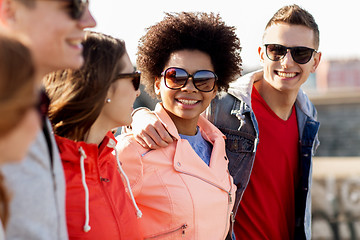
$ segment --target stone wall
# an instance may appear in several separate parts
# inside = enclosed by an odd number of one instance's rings
[[[319,240],[326,239],[329,240],[351,240],[360,239],[360,157],[318,157],[314,158],[313,167],[312,202],[312,240]]]
[[[316,156],[360,156],[360,94],[355,91],[347,91],[342,93],[336,92],[329,92],[322,96],[321,95],[310,97],[312,101],[315,105],[318,112],[318,119],[320,122],[319,139],[321,143],[317,151]]]

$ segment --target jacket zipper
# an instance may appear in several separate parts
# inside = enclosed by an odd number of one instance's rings
[[[98,164],[99,158],[100,157],[96,158],[96,170],[98,177],[100,180],[100,187],[103,193],[103,195],[106,200],[105,200],[108,205],[110,208],[113,215],[114,221],[116,222],[117,230],[117,231],[120,236],[121,231],[119,226],[121,225],[119,221],[118,220],[117,216],[115,213],[117,212],[115,207],[110,197],[107,189],[105,185],[110,182],[110,179],[101,177],[101,172]]]
[[[165,236],[172,233],[176,232],[180,230],[182,230],[182,237],[184,237],[186,232],[185,233],[185,229],[189,226],[187,224],[183,224],[183,225],[175,229],[171,230],[170,231],[159,234],[158,235],[145,238],[144,239],[144,240],[149,239],[153,239]]]
[[[228,193],[228,200],[227,215],[226,220],[225,231],[223,239],[226,239],[226,237],[228,233],[228,228],[229,220],[230,222],[233,215],[233,213],[231,209],[230,208],[230,207],[232,203],[232,194],[231,196],[232,185],[231,178],[229,173],[227,170],[228,174],[230,183],[230,189]]]
[[[205,179],[198,176],[194,175],[190,173],[184,172],[179,170],[175,170],[177,171],[184,174],[200,179],[205,182],[224,191],[228,194],[228,201],[227,214],[225,228],[224,239],[226,238],[228,231],[226,230],[228,227],[230,214],[232,214],[233,214],[232,212],[230,213],[229,210],[230,206],[232,202],[232,196],[231,192],[232,188],[232,183],[230,174],[228,170],[227,171],[228,176],[230,185],[230,190],[228,191],[221,187]]]
[[[184,174],[197,178],[207,183],[224,191],[227,193],[228,193],[229,197],[229,201],[232,200],[231,193],[232,188],[232,184],[229,172],[228,173],[230,185],[230,190],[228,191],[225,189],[207,180],[196,175],[178,170],[175,171],[177,171]]]

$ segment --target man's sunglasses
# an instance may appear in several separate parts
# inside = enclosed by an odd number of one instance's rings
[[[290,50],[291,55],[294,61],[299,64],[305,64],[309,62],[312,57],[314,52],[318,52],[316,50],[311,48],[299,46],[295,47],[288,47],[278,44],[265,44],[266,50],[266,54],[269,59],[273,61],[278,61],[282,59],[286,56],[288,50]]]
[[[218,78],[216,74],[209,70],[201,70],[197,71],[192,75],[185,70],[181,68],[174,67],[170,67],[160,74],[164,76],[165,86],[171,89],[175,90],[183,88],[187,83],[188,79],[191,77],[193,81],[192,81],[196,89],[203,92],[211,92],[214,88],[216,82]]]
[[[88,6],[89,2],[88,0],[62,0],[65,1],[71,2],[70,7],[69,5],[70,10],[70,14],[71,18],[75,20],[79,20],[82,17]]]
[[[139,71],[137,71],[133,73],[126,73],[118,74],[116,77],[116,79],[126,78],[130,78],[132,79],[132,83],[134,87],[134,88],[136,92],[139,88],[140,86],[140,82],[141,72]]]
[[[69,2],[69,9],[70,17],[75,20],[79,20],[83,15],[87,9],[89,2],[89,0],[54,0],[57,1]],[[44,1],[52,1],[50,0],[41,0]]]

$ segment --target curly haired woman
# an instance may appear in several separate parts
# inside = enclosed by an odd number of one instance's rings
[[[226,25],[219,16],[214,14],[181,12],[181,13],[167,14],[162,21],[149,28],[145,36],[141,37],[138,55],[137,66],[142,72],[143,82],[148,92],[162,101],[157,104],[154,112],[175,140],[163,149],[149,150],[138,143],[130,132],[119,137],[118,151],[125,171],[129,176],[135,198],[143,214],[140,224],[140,228],[145,239],[179,239],[183,237],[187,239],[224,239],[228,232],[236,187],[227,169],[228,161],[226,156],[224,135],[213,125],[201,115],[219,91],[226,90],[230,82],[241,74],[240,43],[234,32],[234,28]]]

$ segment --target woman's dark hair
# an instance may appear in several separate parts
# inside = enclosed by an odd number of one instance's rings
[[[99,115],[103,107],[107,93],[112,83],[116,81],[116,76],[124,68],[123,63],[120,59],[126,52],[124,41],[112,37],[101,33],[91,32],[87,32],[83,45],[83,53],[85,64],[78,70],[73,70],[69,69],[55,72],[47,76],[45,83],[46,89],[51,101],[49,112],[49,117],[53,125],[55,134],[77,141],[84,141],[85,136]]]
[[[163,20],[147,29],[147,33],[140,39],[138,50],[137,67],[142,73],[142,82],[145,86],[146,92],[155,97],[154,88],[155,77],[159,77],[170,56],[173,52],[186,49],[193,50],[199,50],[209,55],[213,64],[214,70],[218,77],[217,86],[219,91],[228,89],[229,83],[241,75],[241,67],[242,61],[240,55],[241,48],[240,41],[235,33],[235,28],[225,25],[220,16],[212,13],[208,14],[199,12],[183,12],[179,13],[167,13]]]

